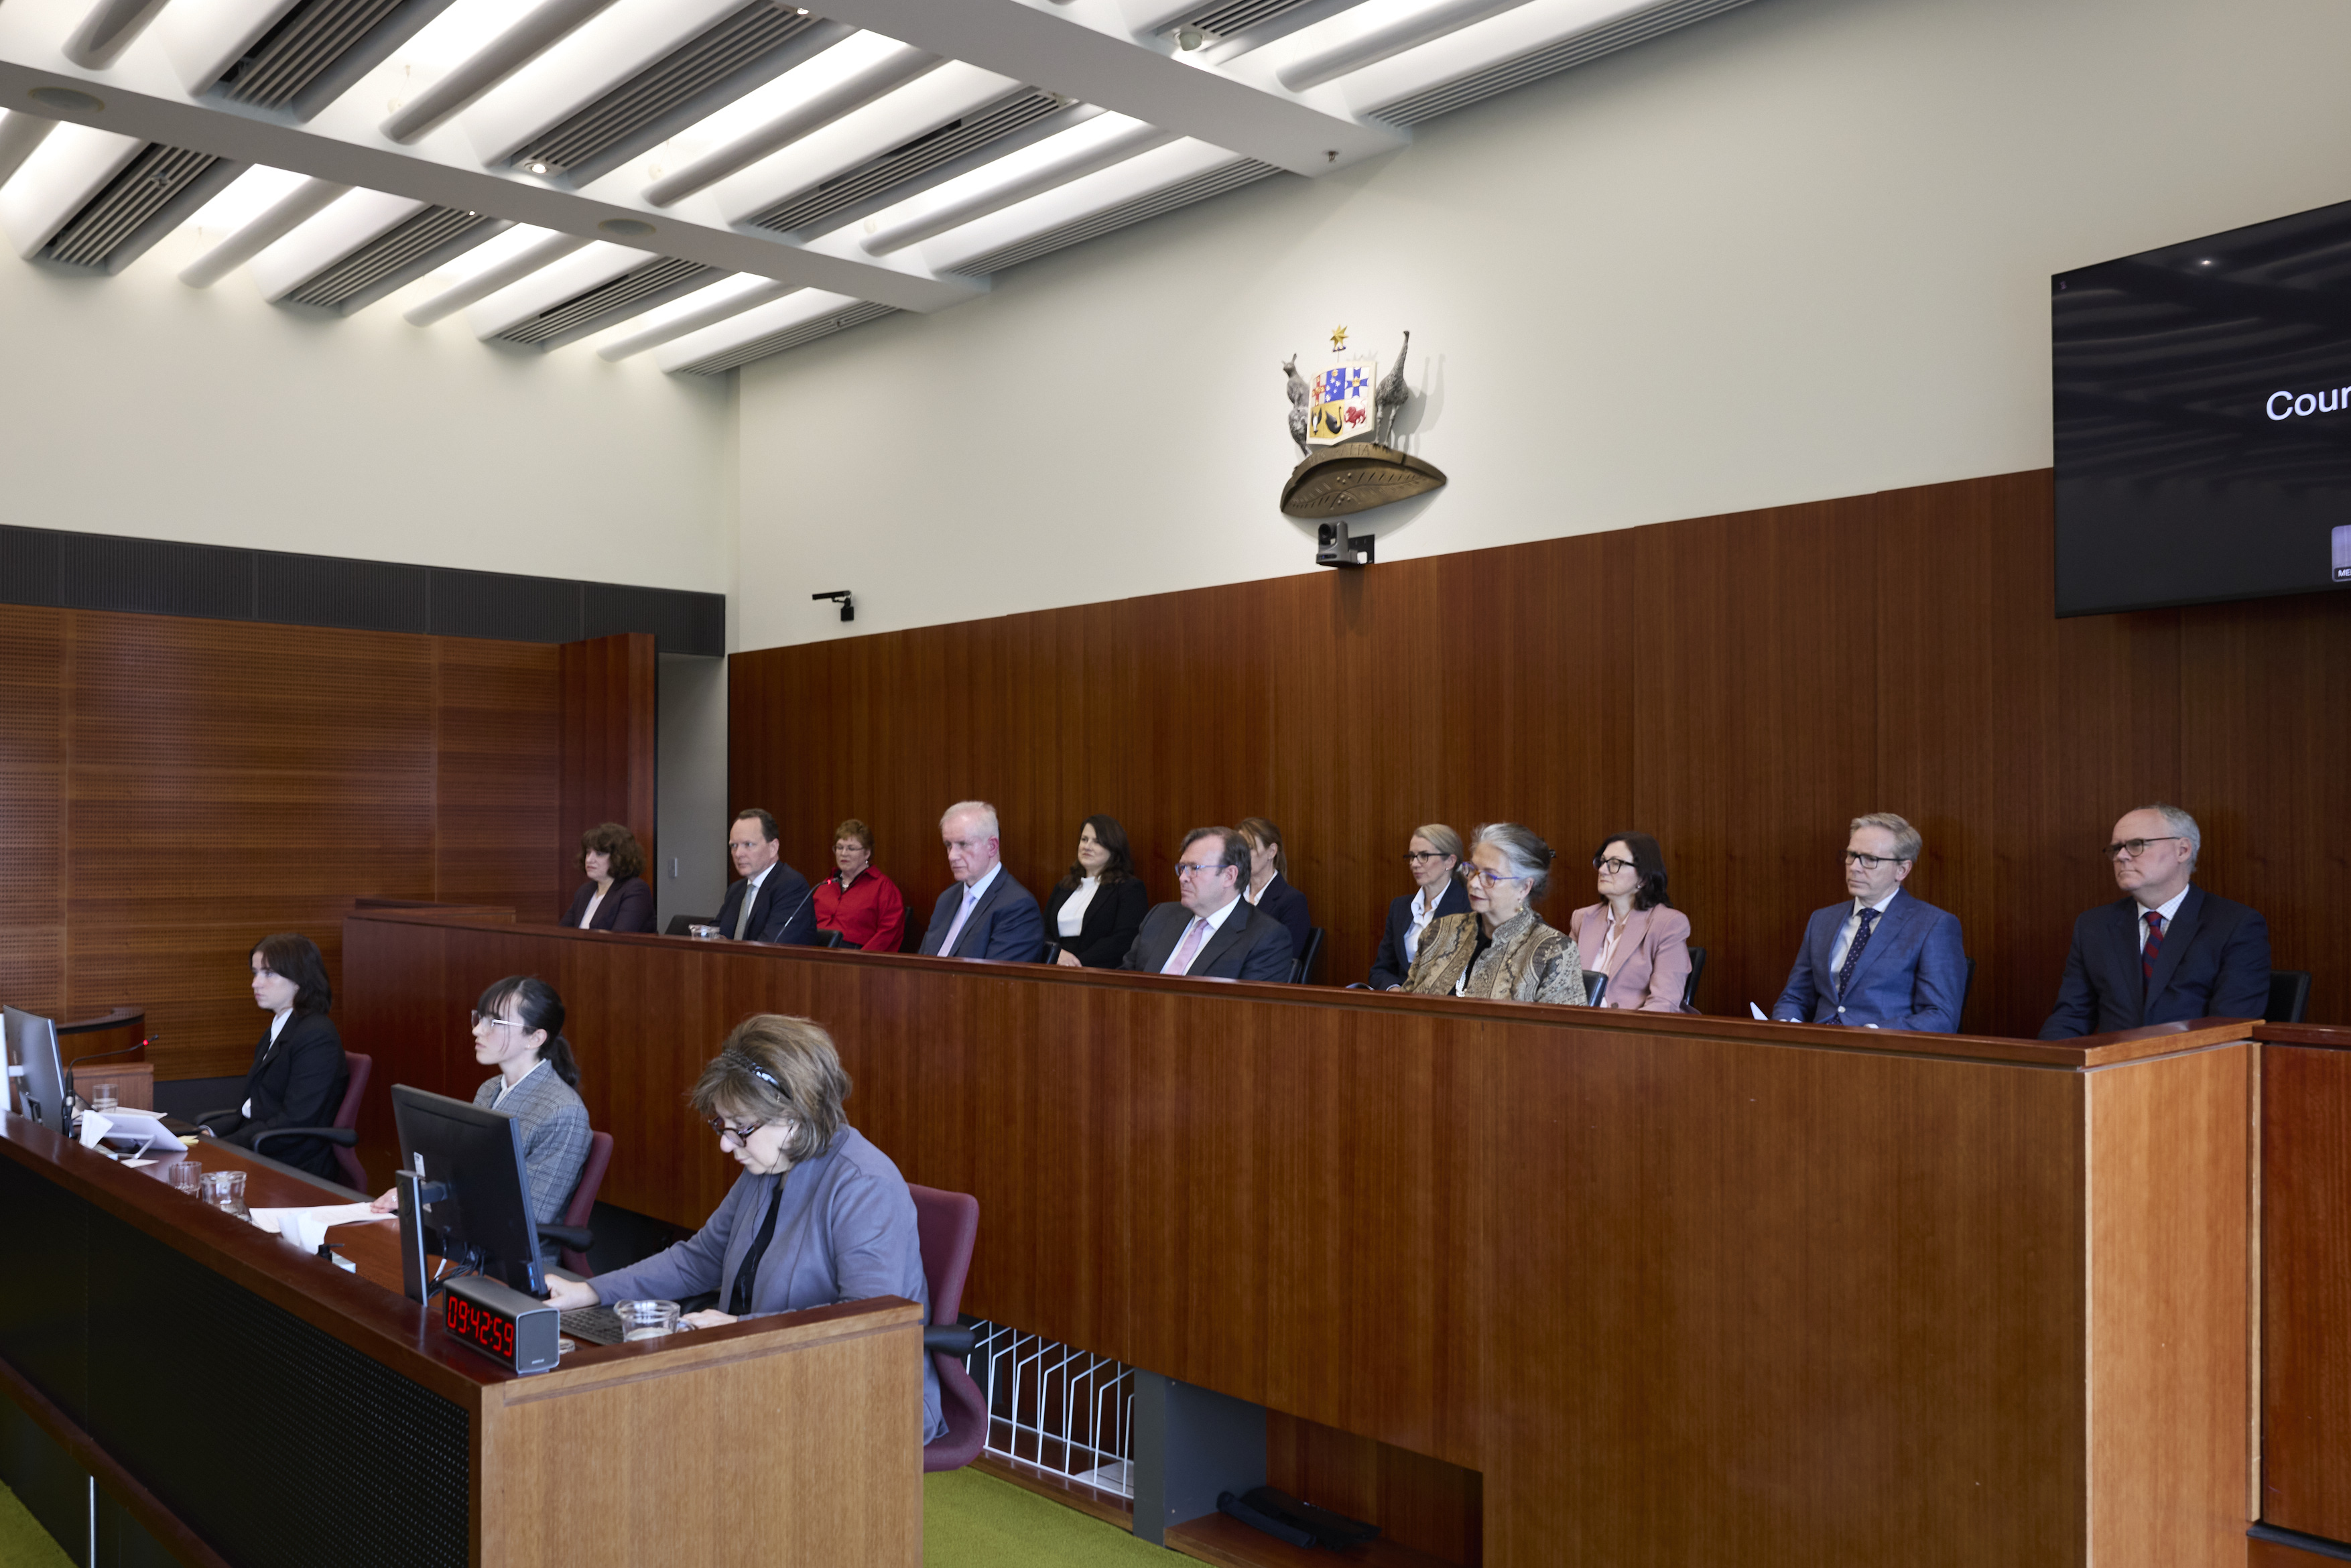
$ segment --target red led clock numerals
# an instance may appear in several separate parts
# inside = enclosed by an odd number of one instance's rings
[[[511,1322],[481,1310],[454,1294],[444,1294],[444,1326],[448,1331],[510,1360],[514,1353],[514,1326]]]

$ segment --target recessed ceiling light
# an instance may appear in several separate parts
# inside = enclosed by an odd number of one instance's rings
[[[641,220],[622,217],[603,220],[598,224],[599,229],[610,235],[632,237],[652,235],[655,225]]]
[[[56,86],[43,86],[32,89],[28,95],[32,100],[49,108],[74,113],[99,113],[106,108],[102,100],[91,94],[70,88]]]
[[[2211,267],[2217,264],[2214,258],[2205,258],[2200,261],[2199,265],[2206,267]]]
[[[521,166],[526,172],[542,176],[548,173],[550,166],[548,162],[540,159],[531,159],[524,162]]]

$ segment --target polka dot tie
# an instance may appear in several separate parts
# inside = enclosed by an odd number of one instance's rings
[[[1874,925],[1881,912],[1873,908],[1865,908],[1861,912],[1860,923],[1837,977],[1838,994],[1842,997],[1848,988],[1865,948],[1868,943]]]

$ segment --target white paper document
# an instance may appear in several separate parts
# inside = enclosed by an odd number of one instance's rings
[[[328,1229],[341,1224],[396,1219],[396,1214],[374,1212],[368,1202],[304,1207],[253,1208],[248,1211],[253,1223],[262,1229],[287,1237],[307,1253],[315,1253]]]

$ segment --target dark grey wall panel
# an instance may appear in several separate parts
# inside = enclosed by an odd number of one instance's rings
[[[428,632],[432,619],[431,570],[427,568],[264,551],[257,554],[257,620],[285,623],[319,625],[358,630]]]
[[[0,526],[0,597],[12,603],[49,607],[60,604],[63,536],[51,530]]]
[[[64,535],[60,602],[68,608],[169,614],[217,619],[253,620],[255,605],[254,551],[153,540],[68,533]]]
[[[435,634],[540,642],[571,642],[581,638],[580,584],[574,581],[434,568],[432,572],[433,613],[431,630]]]
[[[582,585],[582,635],[590,638],[632,632],[651,632],[656,636],[658,650],[664,653],[697,653],[705,649],[723,650],[726,637],[726,605],[724,596],[590,582]]]

